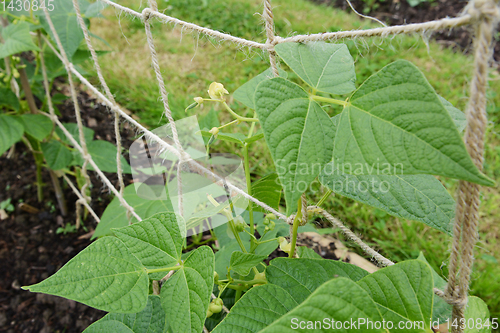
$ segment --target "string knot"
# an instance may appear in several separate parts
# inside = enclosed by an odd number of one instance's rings
[[[500,17],[500,12],[499,8],[494,1],[490,0],[473,0],[465,7],[464,12],[470,15],[476,21],[483,19],[494,21],[498,20]]]
[[[142,19],[145,23],[146,22],[150,19],[151,15],[153,12],[154,11],[150,8],[145,8],[142,12]]]

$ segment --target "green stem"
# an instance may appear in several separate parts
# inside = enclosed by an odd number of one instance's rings
[[[146,270],[148,274],[160,272],[165,272],[175,270],[173,271],[183,268],[183,266],[181,265],[177,266],[174,266],[162,268],[152,269],[146,269]]]
[[[329,197],[333,191],[329,189],[327,190],[329,191],[327,191],[316,205],[316,206],[320,207],[324,202]]]
[[[237,118],[236,120],[234,120],[230,122],[218,127],[219,130],[223,128],[231,125],[238,122]]]
[[[236,290],[235,297],[235,302],[236,302],[241,298],[242,294],[242,290]]]
[[[231,219],[230,221],[229,219],[229,223],[231,230],[233,233],[243,253],[248,253],[248,252],[245,247],[241,239],[239,234],[236,230],[234,222],[235,221]]]
[[[268,282],[264,279],[260,279],[246,280],[241,280],[235,279],[231,282],[236,283],[245,284],[250,285],[261,284],[265,284]]]
[[[325,102],[327,103],[341,105],[345,107],[346,105],[347,107],[348,102],[340,100],[330,98],[314,95],[310,95],[310,98],[315,101],[320,102]]]
[[[278,238],[271,238],[273,239],[269,239],[264,241],[258,241],[257,243],[258,245],[273,241],[277,241]]]
[[[222,102],[222,103],[225,107],[232,115],[236,117],[236,119],[240,122],[257,122],[260,121],[256,118],[251,118],[243,117],[237,114],[229,107],[225,101]]]
[[[295,251],[297,237],[298,227],[299,227],[302,215],[302,203],[300,198],[298,201],[298,208],[297,213],[294,219],[293,223],[291,239],[291,249],[289,255],[290,258],[293,258]]]
[[[247,192],[250,196],[252,195],[251,180],[250,176],[249,153],[249,144],[245,144],[244,147],[244,164],[245,176],[246,180]],[[255,234],[254,216],[253,213],[253,205],[251,201],[249,201],[248,206],[249,215],[250,229],[250,234],[253,235]],[[252,237],[251,242],[252,245],[255,241]],[[252,246],[252,250],[253,250],[253,246]]]

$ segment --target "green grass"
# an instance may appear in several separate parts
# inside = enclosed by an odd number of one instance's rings
[[[228,42],[222,42],[154,21],[153,28],[157,51],[173,114],[176,119],[195,114],[201,117],[209,111],[209,107],[191,110],[187,115],[183,110],[197,96],[206,96],[209,84],[213,81],[222,82],[230,93],[249,79],[268,67],[268,55],[262,52],[239,47]],[[106,9],[107,19],[93,19],[92,31],[109,42],[112,48],[111,52],[99,59],[107,81],[118,102],[139,116],[142,123],[153,128],[165,123],[165,117],[161,117],[163,109],[159,96],[157,83],[152,70],[142,21]],[[397,59],[406,59],[416,64],[424,73],[436,91],[462,110],[466,107],[468,85],[472,70],[472,59],[433,42],[426,44],[419,36],[399,36],[391,38],[374,38],[345,41],[355,59],[358,84],[387,64]],[[419,223],[394,218],[381,211],[338,196],[333,196],[324,204],[326,208],[340,218],[366,241],[392,260],[399,261],[417,257],[421,250],[433,267],[446,277],[450,243],[448,237]],[[160,9],[166,9],[165,14],[239,36],[262,42],[266,39],[260,14],[263,1],[213,0],[172,0],[160,3]],[[497,295],[500,282],[500,251],[498,222],[500,218],[500,187],[483,191],[480,227],[480,242],[476,249],[476,263],[470,292],[484,299],[488,304],[493,317],[500,316],[500,299]],[[304,0],[273,0],[276,32],[283,37],[294,34],[359,29],[375,26],[372,22],[327,7],[314,5]],[[485,171],[491,178],[500,179],[500,94],[500,82],[497,75],[490,83],[488,107],[490,123],[487,137]],[[262,142],[253,146],[251,160],[254,175],[261,176],[272,170],[272,161]],[[241,115],[252,116],[252,112],[229,99],[233,107]],[[234,151],[235,145],[217,142],[213,150]],[[144,9],[132,0],[117,1],[138,11]],[[319,191],[311,191],[308,195],[312,203],[322,197]],[[219,118],[224,124],[232,118],[221,111]],[[456,187],[456,181],[444,180],[451,191]],[[235,131],[247,132],[246,124],[241,124]]]

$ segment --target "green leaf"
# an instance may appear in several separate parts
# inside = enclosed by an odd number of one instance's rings
[[[297,208],[297,202],[310,184],[319,174],[324,165],[331,160],[333,147],[334,128],[333,123],[328,115],[316,102],[309,100],[309,96],[300,86],[281,78],[274,78],[260,83],[255,94],[256,111],[262,127],[266,141],[270,150],[282,185],[284,189],[288,216]]]
[[[172,275],[162,287],[160,295],[162,306],[164,310],[170,326],[174,328],[176,332],[194,333],[202,332],[209,304],[214,282],[214,255],[212,249],[206,246],[202,246],[195,250],[185,261],[182,268]]]
[[[363,168],[363,174],[432,174],[455,178],[490,186],[495,183],[481,173],[475,166],[467,152],[461,137],[448,113],[440,100],[421,72],[411,62],[400,60],[387,66],[369,78],[352,96],[347,106],[341,114],[335,137],[334,154],[334,161],[337,168],[345,173],[352,174],[354,169]]]
[[[73,158],[72,152],[65,146],[60,142],[54,139],[53,139],[46,143],[42,142],[41,145],[42,151],[50,169],[55,170],[59,170],[67,167],[71,162]]]
[[[79,137],[78,125],[75,123],[63,123],[63,125],[73,137],[77,142],[77,143],[81,145]],[[83,126],[84,139],[88,145],[93,139],[94,135],[94,131],[91,129],[87,127]],[[56,127],[55,131],[61,140],[66,143],[72,145],[70,141],[59,127]]]
[[[465,310],[465,320],[466,322],[465,333],[487,333],[492,332],[492,328],[493,324],[490,320],[490,313],[488,307],[484,301],[477,297],[473,296],[469,296],[467,306]],[[498,321],[495,322],[498,324]]]
[[[87,149],[93,160],[101,171],[106,172],[117,173],[117,165],[116,161],[117,149],[115,145],[107,141],[101,140],[96,140],[87,142]],[[122,155],[121,157],[122,170],[124,174],[125,173],[131,174],[132,172],[130,166],[126,160]],[[75,153],[75,163],[80,166],[83,165],[83,158],[80,153]],[[94,168],[90,165],[88,165],[88,170],[94,170]]]
[[[443,323],[451,318],[452,312],[452,306],[450,305],[440,297],[434,296],[432,318],[433,322],[436,321]],[[433,277],[434,287],[442,290],[446,288],[447,283],[431,266],[432,275]],[[421,251],[417,259],[426,263],[429,264],[422,252]]]
[[[256,109],[254,98],[255,93],[258,85],[262,82],[273,77],[272,71],[269,67],[268,69],[253,78],[245,83],[236,90],[233,94],[234,99],[235,99],[251,109]],[[279,76],[286,78],[287,75],[285,71],[279,70]]]
[[[357,282],[360,286],[368,292],[373,300],[377,305],[383,318],[387,321],[391,321],[394,326],[394,332],[399,327],[406,327],[403,332],[422,332],[424,327],[429,328],[429,321],[432,316],[433,294],[433,287],[434,287],[431,269],[429,265],[419,260],[409,260],[382,269],[365,277]],[[403,322],[409,322],[423,322],[423,326],[419,328],[408,329]]]
[[[49,12],[50,18],[61,41],[65,53],[70,60],[75,52],[76,52],[84,36],[77,19],[72,2],[64,0],[53,0],[54,9]],[[44,15],[40,15],[39,17],[41,25],[44,29],[51,37],[55,41],[53,33]],[[84,2],[80,1],[81,5]]]
[[[452,223],[455,213],[455,202],[449,193],[440,182],[432,175],[357,175],[341,174],[336,169],[329,175],[328,164],[318,178],[322,184],[334,192],[385,211],[391,215],[421,222],[436,229],[451,235]]]
[[[161,306],[160,298],[159,296],[149,295],[146,307],[141,312],[130,314],[109,313],[105,316],[85,329],[83,333],[107,333],[112,332],[116,333],[120,332],[147,333],[163,333],[165,328],[165,314]]]
[[[47,137],[52,131],[53,125],[52,121],[47,117],[43,115],[37,114],[23,114],[18,118],[22,123],[24,127],[25,132],[33,137],[38,140],[41,141]]]
[[[15,117],[6,115],[0,114],[0,156],[6,151],[14,144],[21,139],[23,134],[24,130],[23,126],[17,121]]]
[[[291,311],[281,317],[259,333],[266,333],[321,332],[332,332],[332,328],[336,328],[332,322],[353,322],[358,323],[358,321],[370,322],[382,322],[382,317],[375,304],[366,291],[355,282],[347,278],[341,277],[330,280],[323,284],[302,303]],[[342,332],[362,332],[366,333],[386,331],[381,328],[377,330],[374,325],[370,326],[365,324],[362,326],[358,324],[354,327],[351,326]],[[314,324],[318,321],[323,323],[322,328],[314,329]],[[300,322],[304,322],[302,327],[299,326]],[[325,318],[327,318],[326,322],[329,326],[325,324]]]
[[[247,138],[246,137],[245,142],[249,144],[259,140],[264,137],[264,134],[263,133],[260,133],[256,134],[250,137],[251,138]]]
[[[115,235],[125,244],[132,254],[136,256],[146,268],[153,269],[171,266],[175,265],[180,260],[183,241],[175,213],[167,212],[156,214],[140,222],[121,228],[112,230]],[[150,274],[150,279],[159,280],[165,276],[168,272]]]
[[[135,211],[141,218],[145,219],[152,216],[157,213],[162,212],[172,212],[173,210],[170,200],[154,200],[157,198],[151,197],[151,200],[144,199],[144,197],[137,194],[134,183],[124,189],[123,198],[133,207]],[[129,221],[127,217],[126,209],[121,204],[116,196],[106,208],[99,223],[96,228],[92,239],[106,235],[112,234],[111,229],[123,227],[129,225]],[[154,186],[148,185],[147,188],[151,189],[155,189],[159,191],[165,191],[165,186]],[[131,221],[136,222],[137,220],[131,215]],[[139,190],[141,191],[142,186]]]
[[[338,261],[323,259],[301,259],[277,258],[272,260],[266,270],[266,276],[269,283],[277,285],[288,291],[297,302],[301,303],[315,291],[319,287],[326,282],[336,277],[345,277],[357,282],[369,273],[356,266]]]
[[[276,173],[271,173],[252,183],[252,196],[258,200],[265,203],[271,207],[277,210],[279,209],[279,205],[281,198],[282,187],[279,181],[278,174]],[[260,207],[255,206],[253,211],[259,211],[264,212],[264,210]]]
[[[240,133],[227,133],[219,132],[216,138],[225,141],[244,145],[245,143],[246,137],[244,134]],[[212,134],[208,131],[204,130],[200,131],[203,137],[207,137],[208,138],[212,137]]]
[[[115,320],[102,320],[107,317],[105,317],[100,320],[89,326],[83,333],[106,333],[110,332],[121,333],[136,333],[123,323],[119,321]]]
[[[10,109],[17,111],[19,111],[20,106],[19,101],[19,100],[12,90],[8,88],[2,87],[0,87],[0,106],[6,106]]]
[[[262,286],[254,287],[249,291],[232,307],[230,312],[226,317],[212,332],[215,333],[251,333],[258,332],[266,327],[290,311],[298,305],[288,293],[287,291],[278,286],[267,284]]]
[[[467,120],[465,114],[460,110],[456,108],[449,102],[445,99],[442,96],[438,95],[439,99],[449,114],[455,124],[456,127],[459,132],[463,132],[467,124]]]
[[[241,276],[245,276],[249,275],[251,269],[255,266],[262,262],[262,261],[268,257],[264,255],[258,255],[236,251],[231,254],[230,264],[230,268]]]
[[[40,50],[33,42],[30,33],[30,27],[29,23],[25,22],[19,22],[16,24],[11,24],[6,27],[2,28],[2,35],[4,43],[0,45],[0,58],[3,58],[19,53],[32,50]]]
[[[335,169],[333,161],[325,166],[319,177],[319,181],[326,187],[337,193],[363,203],[383,210],[394,216],[419,221],[437,229],[451,235],[452,221],[455,215],[455,202],[449,193],[439,181],[433,175],[349,175]],[[334,125],[338,127],[339,115],[332,118]]]
[[[37,284],[22,289],[64,297],[104,311],[122,313],[135,313],[143,310],[147,302],[149,283],[146,270],[142,265],[119,239],[112,237],[108,237],[97,240],[78,254],[52,276]]]
[[[319,42],[305,44],[301,43],[282,43],[275,46],[276,52],[293,71],[305,82],[315,90],[327,93],[340,95],[349,93],[355,90],[355,81],[356,77],[354,67],[354,61],[345,44],[336,44]]]
[[[305,246],[298,246],[297,249],[298,257],[302,259],[324,259],[312,249]]]

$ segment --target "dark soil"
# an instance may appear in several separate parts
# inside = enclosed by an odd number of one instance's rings
[[[353,6],[359,13],[365,13],[382,21],[390,25],[398,25],[410,23],[419,23],[449,17],[455,17],[459,15],[467,4],[467,0],[443,0],[427,1],[412,8],[406,0],[375,0],[373,5],[369,7],[368,4],[372,1],[362,0],[350,0]],[[470,53],[472,46],[472,31],[470,27],[460,27],[450,30],[435,32],[431,37],[439,42],[460,52]],[[315,3],[324,4],[352,12],[346,0],[309,0]],[[495,45],[494,59],[497,63],[500,59],[500,42]]]
[[[37,198],[35,167],[33,156],[22,143],[17,143],[15,157],[7,159],[5,153],[0,159],[0,201],[10,198],[16,209],[7,219],[0,221],[0,332],[16,333],[25,332],[81,332],[90,324],[101,317],[106,313],[75,302],[57,297],[23,291],[20,287],[40,282],[55,272],[90,243],[85,231],[81,228],[77,233],[57,234],[56,229],[68,223],[74,224],[76,218],[74,202],[77,198],[68,186],[63,186],[69,212],[67,217],[61,216],[47,170],[43,170],[44,192],[44,202],[38,203]],[[95,139],[114,141],[113,119],[104,106],[82,93],[79,98],[84,124],[95,131]],[[99,217],[112,198],[93,172],[89,172],[93,184],[91,205]],[[58,106],[61,113],[63,122],[75,122],[72,103],[68,100],[63,104]],[[124,128],[122,132],[124,146],[128,147],[135,132]],[[84,224],[88,231],[95,229],[96,223],[89,214]],[[113,183],[117,182],[117,174],[106,174]],[[32,212],[26,211],[29,206],[33,207]],[[18,207],[22,201],[24,208]],[[126,177],[126,185],[130,181]]]

